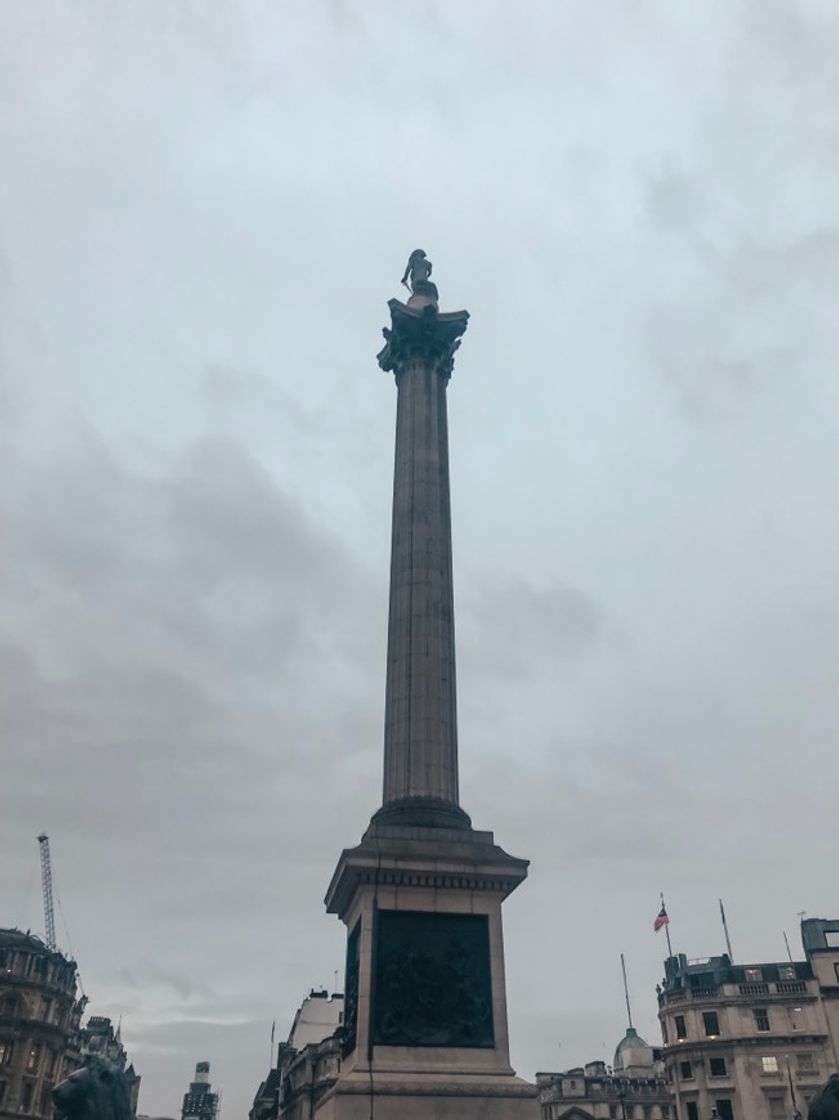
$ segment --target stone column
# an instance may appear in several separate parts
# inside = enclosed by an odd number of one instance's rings
[[[391,299],[392,329],[384,331],[388,342],[378,359],[382,368],[394,371],[398,393],[395,455],[386,696],[383,806],[373,819],[377,823],[470,828],[470,820],[459,806],[451,531],[446,390],[453,366],[453,354],[468,323],[468,312],[439,313],[434,285],[428,283],[424,293],[417,284],[407,305]]]

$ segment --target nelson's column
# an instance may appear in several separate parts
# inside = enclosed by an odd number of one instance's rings
[[[468,312],[440,313],[429,261],[421,250],[412,252],[403,282],[410,281],[410,299],[389,301],[392,324],[378,358],[381,368],[396,375],[397,409],[385,717],[383,801],[358,846],[342,852],[326,896],[326,906],[347,924],[345,1033],[339,1078],[317,1106],[319,1119],[448,1120],[537,1120],[536,1088],[517,1078],[509,1063],[501,903],[527,876],[527,861],[510,856],[494,843],[493,833],[475,830],[459,803],[451,536],[446,391],[456,350],[467,326]]]

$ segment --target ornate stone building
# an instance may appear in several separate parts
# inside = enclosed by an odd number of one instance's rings
[[[115,1029],[110,1018],[102,1016],[90,1016],[80,1033],[82,1057],[93,1054],[104,1059],[124,1073],[127,1081],[132,1112],[136,1115],[140,1083],[140,1077],[136,1072],[132,1063],[129,1063],[126,1051],[121,1039],[121,1034],[119,1026]]]
[[[329,995],[327,991],[312,990],[296,1012],[288,1040],[279,1045],[276,1064],[258,1088],[248,1120],[275,1120],[282,1110],[283,1117],[310,1118],[316,1105],[337,1080],[340,1064],[344,998],[340,993]]]
[[[132,1110],[136,1112],[140,1078],[128,1063],[124,1046],[107,1017],[91,1017],[83,1028],[80,1023],[88,999],[78,994],[76,963],[56,950],[50,949],[37,935],[12,929],[0,930],[0,1120],[15,1117],[51,1118],[53,1114],[51,1091],[56,1084],[79,1067],[87,1054],[98,1054],[115,1065],[127,1075]]]
[[[80,1022],[86,1000],[77,996],[76,963],[49,947],[36,935],[13,929],[2,929],[0,933],[0,1120],[24,1117],[49,1118],[53,1112],[51,1089],[80,1064],[82,1044]]]
[[[839,920],[808,919],[801,923],[806,960],[734,965],[727,954],[691,962],[682,954],[671,957],[665,962],[665,979],[658,998],[666,1068],[678,1120],[706,1120],[715,1108],[719,1120],[788,1120],[798,1112],[806,1115],[808,1103],[839,1063]]]
[[[616,1049],[613,1068],[598,1060],[562,1073],[538,1073],[536,1077],[543,1120],[667,1120],[671,1115],[670,1093],[659,1051],[655,1051],[630,1027]]]

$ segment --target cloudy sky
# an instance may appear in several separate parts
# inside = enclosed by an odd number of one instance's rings
[[[716,898],[725,898],[736,957],[778,960],[800,912],[835,917],[839,528],[837,524],[839,205],[839,11],[834,0],[527,0],[346,0],[6,0],[0,38],[0,446],[2,727],[0,925],[41,928],[36,833],[50,832],[62,912],[60,944],[76,953],[93,1012],[123,1017],[124,1035],[142,1077],[141,1111],[174,1116],[196,1060],[210,1059],[227,1120],[241,1119],[267,1066],[271,1020],[281,1036],[310,985],[332,985],[343,960],[342,928],[321,903],[340,849],[357,842],[379,798],[395,386],[373,359],[408,252],[420,244],[433,259],[443,307],[473,314],[449,389],[463,806],[511,852],[532,859],[531,879],[505,904],[512,1057],[522,1075],[610,1056],[625,1026],[618,954],[626,952],[638,1028],[656,1039],[654,984],[662,973],[663,936],[651,933],[660,890],[667,892],[675,948],[695,957],[723,949]]]

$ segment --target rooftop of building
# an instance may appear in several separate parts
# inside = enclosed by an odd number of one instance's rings
[[[725,984],[741,984],[811,980],[813,976],[812,969],[808,961],[784,961],[734,965],[727,954],[690,960],[682,953],[666,959],[663,992],[715,988]]]
[[[801,935],[805,952],[816,952],[827,949],[839,949],[839,919],[806,918],[801,921]]]
[[[0,928],[0,949],[8,949],[29,952],[35,954],[59,958],[66,963],[75,966],[74,960],[56,948],[51,948],[40,935],[34,933],[30,930],[23,931],[14,927],[9,928]]]
[[[318,990],[312,989],[296,1013],[287,1042],[296,1050],[301,1050],[307,1045],[319,1042],[332,1034],[341,1024],[344,1005],[344,996],[340,993],[329,994],[326,989]]]
[[[626,1066],[648,1065],[652,1069],[654,1059],[652,1048],[637,1032],[634,1028],[630,1026],[616,1048],[613,1064],[616,1071],[622,1070]]]

